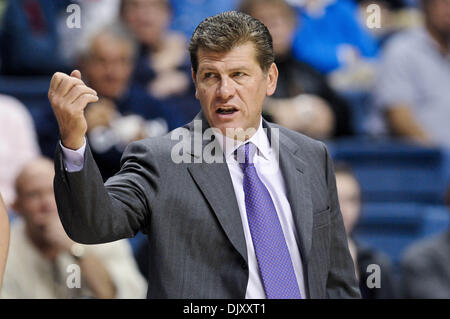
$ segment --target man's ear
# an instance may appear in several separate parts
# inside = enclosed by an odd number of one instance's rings
[[[269,96],[273,95],[275,92],[277,84],[278,74],[278,70],[275,63],[272,63],[272,64],[267,72],[267,86],[266,95]]]
[[[196,79],[196,74],[193,69],[192,67],[191,69],[191,75],[194,83],[195,89],[195,96],[197,100],[198,98],[197,86]]]

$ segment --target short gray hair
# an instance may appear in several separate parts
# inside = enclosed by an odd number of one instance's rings
[[[117,21],[106,25],[88,35],[84,44],[78,55],[78,60],[83,60],[89,58],[92,52],[92,47],[94,42],[99,36],[106,35],[111,36],[113,39],[124,42],[131,48],[132,58],[135,59],[138,52],[138,46],[137,41],[134,36],[127,28],[123,23]]]
[[[210,50],[216,52],[227,52],[238,46],[250,41],[254,44],[256,51],[256,58],[262,70],[266,73],[274,61],[274,55],[272,42],[272,38],[266,26],[257,19],[250,16],[244,13],[235,11],[228,11],[205,19],[196,28],[191,38],[189,45],[189,49],[192,67],[195,75],[197,73],[198,65],[198,49]]]

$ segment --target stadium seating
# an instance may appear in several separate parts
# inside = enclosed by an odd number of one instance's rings
[[[389,256],[393,262],[394,272],[398,274],[398,268],[400,259],[407,248],[416,241],[444,231],[449,228],[450,220],[450,214],[445,206],[421,204],[419,203],[371,203],[364,205],[361,218],[354,232],[355,239],[360,242],[380,250]]]
[[[450,167],[449,152],[436,148],[426,148],[401,141],[385,140],[377,140],[363,137],[343,140],[328,144],[331,154],[335,161],[343,161],[351,165],[362,187],[363,197],[363,202],[419,202],[431,204],[441,204],[444,192],[448,184]]]

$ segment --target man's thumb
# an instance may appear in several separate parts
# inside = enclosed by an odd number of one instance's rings
[[[75,70],[69,75],[72,77],[73,77],[77,78],[81,80],[81,72],[79,70]]]

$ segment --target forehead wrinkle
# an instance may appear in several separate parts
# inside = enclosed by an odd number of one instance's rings
[[[226,66],[221,67],[209,65],[202,67],[199,70],[199,72],[218,71],[223,69],[223,71],[231,72],[240,71],[249,71],[251,68],[245,65],[239,65],[226,67]]]
[[[200,49],[199,50],[197,55],[198,59],[198,71],[202,70],[208,66],[212,67],[213,69],[217,69],[217,63],[222,64],[231,64],[231,67],[226,69],[235,68],[244,68],[251,69],[250,63],[255,64],[255,66],[259,67],[254,46],[252,43],[247,42],[247,43],[239,45],[226,52],[218,52],[210,50]]]
[[[234,57],[230,59],[213,59],[206,57],[200,60],[198,72],[213,71],[225,71],[230,72],[234,71],[243,70],[248,71],[252,69],[252,65],[247,62],[249,61],[243,62],[244,55],[240,57]],[[258,66],[255,60],[253,63],[255,63],[255,66]]]

